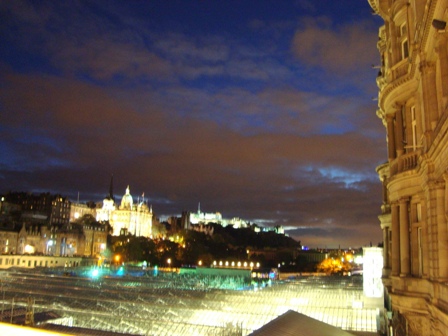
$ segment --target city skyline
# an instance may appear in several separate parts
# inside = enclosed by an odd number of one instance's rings
[[[221,211],[227,217],[240,217],[264,226],[282,225],[290,236],[311,247],[361,246],[382,241],[378,218],[381,204],[381,184],[374,169],[386,159],[384,129],[376,115],[376,71],[371,66],[380,62],[376,45],[379,20],[373,15],[367,1],[343,1],[321,4],[309,1],[282,2],[267,1],[219,1],[121,2],[79,1],[34,3],[29,1],[5,1],[0,4],[1,25],[0,34],[5,46],[0,52],[1,85],[0,100],[1,129],[0,192],[14,191],[59,193],[73,200],[99,201],[108,194],[111,173],[114,177],[114,195],[121,197],[128,184],[135,198],[143,193],[158,216],[178,215],[182,210],[196,210],[199,201],[205,212]]]

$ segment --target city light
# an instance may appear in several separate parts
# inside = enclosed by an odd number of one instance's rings
[[[381,297],[383,294],[383,285],[381,280],[382,276],[383,262],[382,248],[372,247],[363,248],[365,262],[363,268],[363,282],[364,294],[369,297]]]
[[[99,275],[99,270],[96,268],[94,268],[91,272],[91,277],[93,278],[97,278]]]
[[[122,266],[121,265],[117,271],[116,275],[119,276],[123,276],[124,274],[124,267]]]
[[[31,254],[35,252],[35,247],[30,245],[26,245],[24,248],[24,252],[27,253]]]
[[[253,263],[255,262],[241,261],[218,261],[214,260],[212,264],[213,267],[235,268],[250,269],[256,268],[260,268],[260,264],[259,262]]]
[[[120,262],[121,256],[117,254],[118,255],[115,255],[114,259],[117,264]]]
[[[363,256],[359,255],[357,255],[354,260],[355,263],[361,265],[359,264],[363,264]]]

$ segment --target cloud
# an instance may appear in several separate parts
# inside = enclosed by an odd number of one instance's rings
[[[204,211],[220,211],[226,217],[234,217],[300,229],[290,232],[305,244],[330,244],[331,237],[350,243],[361,237],[380,235],[377,220],[381,191],[374,168],[385,157],[384,128],[374,114],[375,104],[366,99],[367,83],[365,71],[354,71],[370,61],[364,49],[374,35],[369,24],[363,22],[338,24],[323,20],[316,22],[301,20],[299,30],[291,30],[291,20],[250,17],[232,27],[251,28],[236,35],[225,29],[195,32],[183,29],[159,28],[155,17],[150,20],[116,3],[107,8],[92,2],[40,2],[14,1],[0,4],[2,21],[0,33],[7,43],[0,55],[0,150],[5,154],[0,161],[0,183],[2,190],[49,191],[75,198],[80,190],[81,199],[99,201],[107,194],[110,176],[113,172],[118,199],[129,184],[134,195],[146,192],[157,215],[177,215],[183,210],[195,210],[199,201]],[[294,4],[309,8],[309,1]],[[354,50],[356,55],[346,53],[347,48]],[[291,44],[296,58],[291,59]]]
[[[95,194],[106,185],[112,172],[122,184],[131,184],[131,188],[138,188],[157,199],[171,200],[168,204],[155,204],[154,211],[179,212],[184,208],[191,209],[200,200],[206,209],[246,218],[266,218],[288,226],[323,225],[328,217],[342,225],[355,225],[354,218],[362,222],[376,213],[376,202],[372,201],[371,191],[380,188],[368,175],[349,180],[358,171],[372,170],[371,175],[375,174],[371,165],[371,155],[382,157],[375,141],[370,142],[360,134],[352,133],[323,136],[265,132],[254,135],[233,131],[229,122],[221,124],[209,119],[198,118],[193,115],[175,115],[174,109],[164,109],[160,105],[151,106],[152,98],[140,96],[137,104],[147,102],[143,111],[137,111],[120,95],[110,95],[103,89],[84,83],[49,77],[34,77],[10,74],[7,80],[9,84],[1,97],[1,103],[9,113],[3,124],[9,131],[5,133],[10,148],[15,148],[13,158],[26,157],[32,159],[27,164],[33,172],[27,178],[40,181],[42,188],[53,185],[56,190],[59,183],[60,192],[71,192],[77,187]],[[267,99],[281,111],[281,103],[288,107],[296,106],[293,100],[272,99],[277,95],[265,93],[256,99]],[[4,182],[16,175],[14,167],[3,167]],[[348,220],[341,209],[353,212]],[[24,130],[28,137],[13,136]],[[276,116],[278,125],[285,115]],[[368,204],[373,213],[364,213]],[[248,101],[241,111],[247,111]]]
[[[261,50],[243,38],[224,36],[209,33],[201,35],[191,36],[183,32],[173,31],[160,32],[146,24],[137,25],[125,15],[119,15],[116,7],[104,14],[93,6],[84,6],[77,2],[59,3],[39,3],[31,4],[25,1],[19,1],[14,4],[5,5],[0,9],[8,17],[3,34],[9,39],[11,44],[17,44],[28,53],[37,53],[51,62],[49,72],[60,71],[70,75],[110,83],[120,80],[130,84],[140,81],[149,81],[155,83],[162,81],[195,80],[202,77],[224,79],[233,78],[254,81],[275,81],[281,74],[283,78],[292,78],[291,69],[270,57],[278,48],[271,43]]]
[[[363,68],[366,68],[377,61],[378,55],[376,48],[377,32],[370,22],[362,21],[337,25],[332,22],[332,20],[326,17],[320,17],[318,18],[308,18],[301,21],[300,27],[295,33],[292,43],[292,50],[294,54],[300,61],[309,66],[316,67],[321,67],[327,71],[341,75],[353,74]]]

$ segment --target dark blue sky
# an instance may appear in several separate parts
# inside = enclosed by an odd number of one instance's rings
[[[240,217],[264,225],[283,225],[289,234],[310,246],[360,246],[382,240],[377,216],[380,212],[381,194],[375,167],[386,159],[384,129],[375,114],[376,104],[371,98],[376,96],[375,71],[370,67],[379,60],[376,44],[379,19],[372,15],[367,1],[264,1],[11,1],[0,2],[0,151],[0,191],[48,191],[63,194],[75,201],[79,192],[82,200],[101,201],[108,191],[110,175],[114,174],[116,196],[119,200],[128,184],[135,198],[145,192],[158,216],[178,215],[184,210],[196,211],[199,201],[204,212],[221,212],[225,218]]]

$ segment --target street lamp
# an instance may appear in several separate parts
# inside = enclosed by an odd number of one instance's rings
[[[171,258],[168,258],[167,261],[170,272],[171,270]]]

